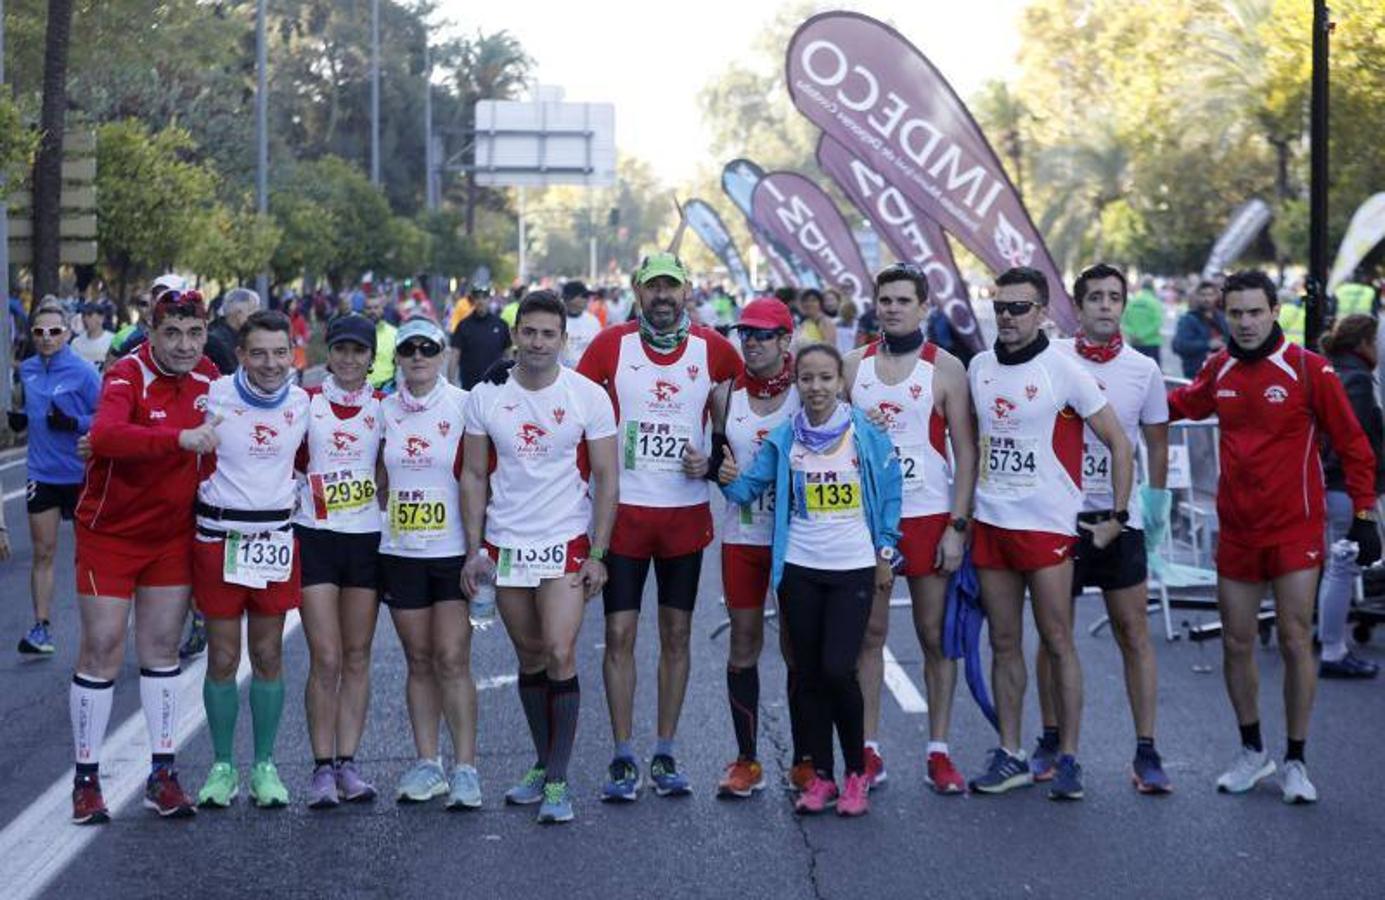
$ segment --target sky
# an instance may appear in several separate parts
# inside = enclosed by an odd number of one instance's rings
[[[538,82],[564,88],[566,101],[615,103],[617,152],[647,160],[664,183],[675,184],[692,178],[699,163],[720,167],[700,133],[701,119],[696,96],[728,64],[752,52],[754,40],[784,4],[781,0],[691,0],[677,4],[630,0],[587,0],[578,4],[551,0],[506,0],[483,3],[476,0],[442,0],[438,14],[463,31],[506,29],[515,34],[537,63]],[[1026,0],[879,0],[822,6],[851,9],[891,22],[930,58],[964,99],[989,78],[1011,76],[1018,45],[1018,15]],[[782,56],[761,63],[782,68]]]

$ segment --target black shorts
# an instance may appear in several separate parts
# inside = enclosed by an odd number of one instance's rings
[[[379,532],[355,533],[342,533],[298,525],[294,529],[299,542],[303,588],[320,584],[329,584],[345,588],[364,588],[377,589],[379,585]]]
[[[1101,551],[1093,546],[1091,532],[1079,527],[1079,542],[1075,552],[1072,588],[1073,597],[1080,594],[1086,586],[1104,590],[1118,590],[1139,585],[1147,579],[1147,559],[1142,529],[1124,528],[1117,539]]]
[[[686,555],[653,559],[659,606],[664,606],[690,613],[694,610],[697,595],[703,552],[699,550]],[[640,610],[646,581],[651,564],[651,558],[632,558],[612,552],[608,554],[606,561],[608,576],[603,592],[604,614]]]
[[[463,600],[460,581],[464,560],[463,556],[432,558],[410,558],[381,553],[379,557],[381,594],[384,602],[394,609],[426,609],[440,602]]]
[[[72,520],[83,484],[54,484],[35,481],[28,481],[26,486],[27,512],[31,514],[38,514],[54,508],[59,509],[62,520]]]

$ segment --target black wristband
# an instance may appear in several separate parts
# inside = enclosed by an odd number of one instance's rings
[[[28,426],[28,418],[25,412],[7,411],[7,423],[10,430],[14,432],[20,432],[26,430]]]
[[[718,472],[725,459],[728,442],[726,435],[714,432],[712,436],[711,449],[708,459],[708,464],[704,479],[714,482],[718,482]]]

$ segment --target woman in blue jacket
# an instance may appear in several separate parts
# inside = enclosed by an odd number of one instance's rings
[[[771,577],[800,678],[803,733],[817,774],[796,800],[797,812],[816,814],[835,802],[839,815],[861,815],[868,811],[868,782],[864,773],[863,701],[855,669],[876,589],[890,586],[897,565],[902,480],[889,438],[859,412],[839,400],[844,386],[842,358],[837,348],[819,342],[799,349],[795,369],[802,410],[770,433],[748,471],[739,474],[731,457],[722,468],[723,492],[730,503],[747,504],[771,489],[775,498]],[[832,743],[834,725],[844,758],[845,784],[839,795],[835,782]]]
[[[84,464],[77,454],[77,439],[88,430],[99,399],[101,383],[98,371],[69,346],[65,312],[59,304],[45,300],[31,317],[30,331],[35,354],[22,362],[19,370],[23,401],[21,411],[9,413],[11,430],[28,432],[27,457],[27,505],[32,547],[31,594],[36,623],[19,642],[20,653],[49,655],[55,652],[48,622],[54,589],[54,564],[60,519],[71,520],[84,478]]]

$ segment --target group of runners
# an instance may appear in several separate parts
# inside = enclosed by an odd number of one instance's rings
[[[722,583],[731,626],[725,684],[737,751],[716,788],[723,797],[748,797],[767,785],[757,743],[766,598],[777,597],[793,745],[790,779],[798,812],[861,815],[887,774],[878,731],[890,598],[896,577],[907,580],[929,705],[926,781],[939,794],[996,794],[1044,780],[1053,799],[1081,799],[1082,670],[1073,638],[1074,598],[1085,588],[1101,589],[1122,655],[1135,737],[1131,774],[1137,790],[1156,795],[1173,789],[1155,746],[1156,671],[1146,623],[1147,553],[1168,528],[1167,429],[1170,417],[1221,417],[1219,586],[1226,670],[1241,748],[1217,788],[1244,793],[1276,769],[1260,735],[1254,645],[1261,595],[1274,590],[1286,685],[1285,801],[1316,801],[1304,756],[1315,678],[1310,619],[1324,548],[1324,490],[1316,443],[1326,432],[1342,462],[1362,563],[1377,559],[1373,454],[1327,362],[1282,339],[1273,284],[1259,272],[1234,274],[1222,288],[1232,338],[1188,385],[1166,395],[1157,365],[1122,342],[1119,326],[1128,291],[1121,271],[1098,264],[1080,274],[1073,291],[1081,328],[1074,339],[1049,340],[1043,328],[1051,288],[1042,272],[1016,267],[995,280],[996,344],[966,367],[925,338],[929,283],[919,267],[893,264],[874,278],[879,339],[844,355],[831,343],[794,343],[794,319],[777,298],[750,301],[735,325],[741,348],[688,317],[689,271],[672,252],[646,256],[633,277],[640,314],[592,335],[574,367],[563,366],[576,304],[544,289],[523,297],[512,328],[514,355],[466,392],[443,375],[448,335],[428,318],[406,320],[393,335],[396,391],[385,396],[370,383],[378,329],[359,314],[330,321],[326,382],[308,391],[294,385],[291,324],[280,312],[255,311],[239,326],[236,375],[220,377],[203,352],[208,323],[199,295],[168,289],[155,300],[146,343],[108,368],[90,431],[90,457],[75,514],[81,649],[70,693],[76,764],[73,821],[107,820],[97,769],[132,611],[152,757],[144,804],[166,817],[232,804],[241,786],[233,749],[243,620],[250,662],[251,802],[265,808],[290,802],[273,757],[285,697],[282,657],[286,613],[299,607],[311,661],[304,699],[314,764],[306,802],[317,809],[377,796],[355,758],[366,723],[377,603],[386,604],[407,659],[406,702],[417,759],[399,778],[395,797],[468,810],[484,803],[476,762],[477,696],[469,659],[474,616],[484,616],[491,594],[518,658],[518,689],[535,761],[503,795],[507,804],[536,805],[541,823],[573,819],[569,769],[581,702],[576,643],[588,599],[604,597],[603,679],[613,745],[603,801],[634,802],[648,784],[659,797],[690,793],[675,738],[690,676],[691,625],[705,550],[720,532]],[[943,649],[949,582],[971,559],[988,623],[1000,743],[968,783],[948,747],[957,664]],[[209,663],[202,691],[215,759],[195,797],[182,788],[174,765],[179,637],[192,599],[207,622]],[[657,594],[657,727],[646,770],[635,747],[636,640],[650,568]],[[1036,678],[1044,727],[1032,755],[1022,749],[1024,597],[1030,597],[1040,642]],[[716,525],[709,496],[714,484],[728,501]],[[442,765],[442,725],[452,744],[452,765]]]

